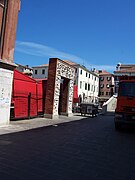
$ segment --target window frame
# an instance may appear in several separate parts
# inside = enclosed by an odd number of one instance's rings
[[[44,74],[45,74],[45,69],[42,69],[42,74]],[[43,73],[43,72],[44,72],[44,73]]]
[[[38,73],[38,70],[36,68],[34,71],[35,75],[39,74]]]

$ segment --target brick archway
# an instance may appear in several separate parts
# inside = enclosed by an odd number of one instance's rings
[[[72,114],[72,109],[73,95],[73,91],[74,81],[75,71],[74,67],[73,67],[59,59],[55,58],[50,58],[49,64],[48,77],[47,87],[45,105],[45,117],[50,118],[58,117],[59,113],[59,106],[61,105],[60,111],[61,110],[60,114],[68,116],[71,116]],[[62,90],[62,99],[60,99],[60,89],[61,79],[63,79]],[[62,102],[59,102],[60,101]]]

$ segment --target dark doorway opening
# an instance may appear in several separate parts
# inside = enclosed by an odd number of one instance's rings
[[[60,91],[59,100],[58,113],[60,116],[62,111],[62,106],[63,92],[63,86],[64,78],[61,78],[60,87]]]
[[[59,100],[58,113],[59,115],[63,115],[67,113],[67,106],[68,104],[67,105],[68,101],[67,103],[68,99],[68,94],[69,88],[68,90],[69,82],[70,80],[66,78],[61,77],[60,90]]]

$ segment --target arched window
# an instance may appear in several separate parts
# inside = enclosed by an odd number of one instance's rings
[[[100,87],[103,88],[104,86],[104,84],[101,84]]]
[[[110,81],[111,79],[111,77],[107,77],[107,81]]]
[[[104,77],[100,77],[100,80],[103,81],[104,79]]]

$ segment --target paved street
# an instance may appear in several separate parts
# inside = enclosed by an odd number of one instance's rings
[[[113,180],[135,180],[135,131],[130,132],[126,131],[116,132],[114,128],[113,120],[113,116],[98,116],[100,117],[90,118],[84,119],[56,125],[55,126],[43,127],[27,131],[8,134],[0,136],[0,179],[3,180],[7,179],[14,180],[38,179],[51,180]]]

